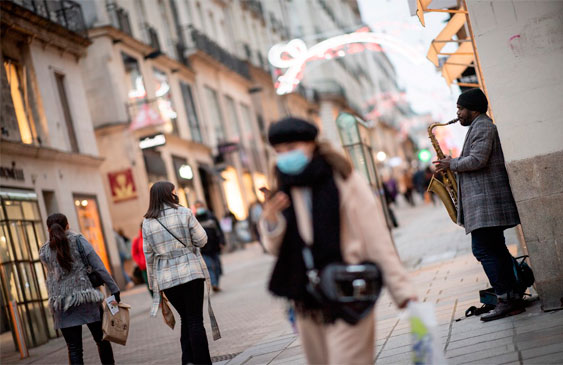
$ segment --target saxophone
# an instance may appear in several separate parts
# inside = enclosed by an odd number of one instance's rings
[[[433,175],[429,185],[427,191],[435,193],[442,201],[451,219],[455,223],[457,223],[458,199],[458,195],[457,182],[454,174],[449,168],[445,171],[441,171],[440,173],[442,181],[436,177],[436,174]],[[445,156],[436,138],[432,132],[433,129],[438,126],[444,126],[455,123],[459,120],[457,118],[445,123],[433,123],[428,126],[428,134],[437,155],[438,159],[444,159]]]

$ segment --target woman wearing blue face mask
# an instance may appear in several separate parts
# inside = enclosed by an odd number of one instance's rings
[[[307,359],[310,364],[362,364],[372,363],[375,349],[375,320],[373,310],[354,325],[348,324],[337,312],[317,300],[307,289],[308,281],[302,251],[306,241],[310,243],[315,268],[320,270],[332,263],[356,264],[368,261],[376,263],[383,274],[387,287],[398,307],[405,307],[409,300],[414,300],[416,295],[395,251],[380,203],[372,193],[366,181],[352,167],[346,158],[333,150],[328,144],[317,142],[318,129],[312,123],[296,118],[287,118],[271,125],[268,140],[277,153],[276,172],[276,193],[266,201],[259,226],[266,249],[278,257],[268,288],[273,294],[290,300],[295,307],[297,324]]]

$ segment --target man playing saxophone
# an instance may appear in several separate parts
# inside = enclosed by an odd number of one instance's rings
[[[505,244],[504,230],[520,223],[519,216],[509,183],[502,150],[496,126],[486,114],[488,103],[486,96],[480,89],[472,89],[461,94],[457,102],[457,115],[461,125],[469,127],[460,157],[454,159],[449,156],[434,162],[439,172],[449,169],[457,174],[458,188],[458,224],[463,225],[467,234],[471,233],[473,255],[480,261],[487,276],[499,299],[499,303],[493,311],[481,316],[481,320],[489,321],[524,312],[521,295],[516,289],[511,256]]]

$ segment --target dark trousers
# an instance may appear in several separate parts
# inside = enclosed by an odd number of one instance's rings
[[[69,363],[73,365],[76,364],[84,365],[83,356],[82,331],[82,326],[73,326],[75,327],[62,328],[61,331],[66,342],[69,356]],[[87,325],[97,345],[101,363],[105,365],[108,364],[115,364],[111,343],[108,341],[103,341],[102,321],[90,323]]]
[[[173,306],[179,313],[181,320],[181,332],[182,364],[186,364],[190,363],[197,364],[211,364],[211,360],[206,333],[203,323],[204,280],[205,279],[198,279],[164,290],[165,295]]]
[[[497,295],[510,294],[515,290],[516,282],[513,266],[512,257],[507,248],[505,243],[504,232],[505,227],[488,227],[475,230],[471,232],[472,242],[472,251],[477,260],[480,261],[487,276],[491,284]]]
[[[220,259],[220,255],[217,253],[213,254],[209,254],[203,253],[203,257],[209,272],[211,284],[214,287],[219,287],[219,280],[222,273],[222,265]]]

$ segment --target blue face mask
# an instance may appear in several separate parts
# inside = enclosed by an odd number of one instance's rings
[[[309,159],[302,150],[296,149],[291,151],[279,154],[277,158],[277,166],[281,172],[290,175],[296,175],[302,172],[309,163]]]
[[[197,208],[196,211],[196,215],[202,215],[202,214],[206,213],[206,209],[204,208]]]

